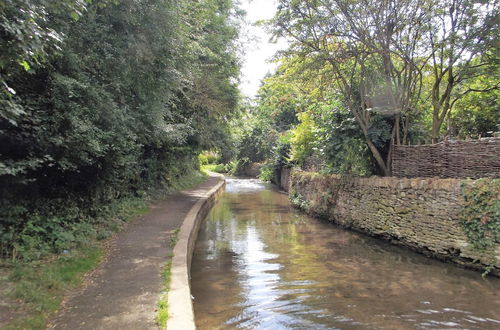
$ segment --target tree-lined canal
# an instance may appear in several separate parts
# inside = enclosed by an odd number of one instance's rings
[[[310,217],[292,208],[286,195],[279,192],[273,187],[252,179],[228,179],[226,190],[222,198],[212,210],[201,227],[192,262],[192,290],[197,327],[201,329],[236,328],[253,329],[257,328],[358,329],[442,328],[457,329],[492,329],[500,327],[500,280],[496,278],[482,279],[478,273],[446,264]]]

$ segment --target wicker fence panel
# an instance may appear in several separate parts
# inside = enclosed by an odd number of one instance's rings
[[[398,146],[394,147],[392,162],[392,175],[398,177],[426,177],[461,178],[500,177],[500,138],[485,138],[485,139],[466,141],[447,141],[432,145]]]

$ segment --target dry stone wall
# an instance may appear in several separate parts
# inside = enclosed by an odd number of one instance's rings
[[[348,178],[331,175],[322,175],[310,172],[293,171],[290,177],[289,189],[290,199],[296,205],[313,215],[329,219],[340,225],[390,240],[394,243],[406,246],[428,255],[449,260],[470,267],[481,269],[492,261],[492,255],[478,253],[469,242],[460,225],[459,214],[465,202],[461,193],[462,180],[452,179],[411,179],[387,177]],[[493,255],[495,267],[493,274],[500,275],[500,246],[497,245]]]

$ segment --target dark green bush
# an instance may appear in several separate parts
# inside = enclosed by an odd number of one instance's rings
[[[184,176],[198,170],[197,156],[201,150],[216,149],[221,141],[227,141],[227,120],[236,111],[238,93],[235,81],[240,71],[236,57],[237,19],[232,1],[210,0],[201,2],[156,0],[136,1],[36,1],[16,0],[0,5],[0,30],[2,50],[0,62],[0,252],[2,256],[21,256],[27,259],[35,259],[49,252],[58,252],[80,243],[90,236],[105,237],[121,220],[113,220],[114,203],[144,196],[151,189],[172,187]],[[23,8],[35,15],[33,21],[25,20]],[[16,26],[20,18],[29,25]]]

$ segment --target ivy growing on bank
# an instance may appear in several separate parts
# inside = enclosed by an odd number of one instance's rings
[[[478,252],[487,254],[491,259],[491,266],[485,271],[487,272],[492,268],[496,258],[495,251],[496,246],[500,243],[500,179],[483,178],[478,180],[471,184],[462,183],[462,192],[465,203],[460,215],[460,223],[470,243]]]

